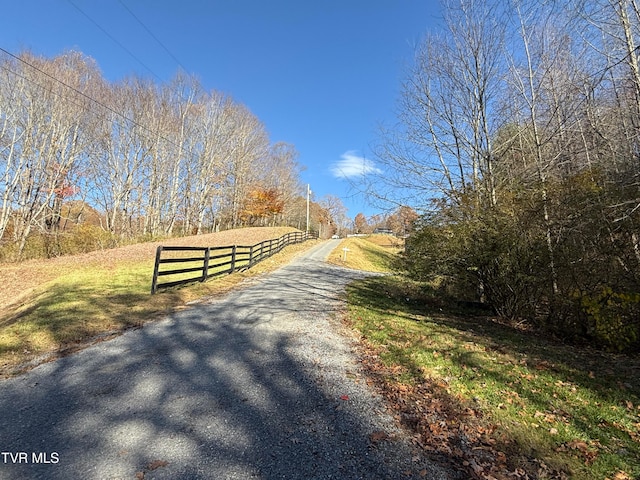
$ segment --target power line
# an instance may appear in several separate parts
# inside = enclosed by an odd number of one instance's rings
[[[0,64],[0,68],[1,68],[13,75],[33,84],[39,87],[44,91],[48,91],[53,94],[64,98],[72,104],[82,108],[84,105],[79,104],[74,100],[67,97],[58,92],[56,92],[49,88],[49,89],[45,86],[26,76],[13,70],[2,64]]]
[[[98,105],[136,126],[167,142],[169,144],[177,148],[181,153],[184,148],[164,136],[144,125],[139,123],[100,101],[92,97],[41,69],[31,63],[1,47],[0,46],[0,51],[26,65],[67,88],[75,92],[81,96]],[[42,88],[46,88],[33,80],[18,74],[15,74]],[[14,74],[16,73],[2,65],[1,66],[6,70]],[[67,99],[75,103],[67,97]]]
[[[66,0],[88,20],[92,23],[130,56],[142,66],[149,72],[159,80],[162,81],[160,77],[135,55],[105,29],[80,8],[71,0]]]
[[[119,2],[127,11],[145,30],[164,50],[186,73],[187,70],[177,57],[167,48],[149,28],[143,23],[139,17],[135,15],[133,11],[125,4],[123,0],[119,0]]]

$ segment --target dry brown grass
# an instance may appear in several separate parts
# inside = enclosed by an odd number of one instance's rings
[[[329,256],[328,261],[333,264],[366,271],[388,273],[393,271],[395,257],[401,250],[400,244],[401,240],[389,235],[370,235],[366,237],[353,237],[344,239],[336,249]],[[348,249],[345,256],[344,248]]]
[[[368,242],[373,243],[377,245],[385,248],[394,249],[400,249],[404,248],[404,239],[396,237],[392,235],[384,234],[373,234],[365,237]]]
[[[15,263],[0,263],[0,283],[2,290],[0,297],[0,319],[6,315],[11,308],[25,299],[38,287],[59,277],[81,269],[91,268],[102,269],[112,269],[123,263],[153,261],[158,245],[191,246],[252,245],[270,239],[279,237],[296,229],[288,227],[262,227],[231,230],[208,234],[173,238],[160,241],[137,244],[123,247],[43,260],[39,259]]]
[[[271,238],[277,238],[296,229],[277,227],[273,228],[250,228],[141,244],[85,254],[52,259],[0,265],[0,281],[3,286],[0,298],[0,376],[10,375],[23,370],[24,364],[30,366],[84,346],[96,340],[145,323],[181,308],[202,297],[218,295],[253,277],[275,269],[288,262],[301,251],[309,248],[317,243],[313,241],[291,246],[254,266],[251,270],[164,292],[154,296],[149,293],[156,249],[160,245],[222,246],[227,245],[252,245]]]

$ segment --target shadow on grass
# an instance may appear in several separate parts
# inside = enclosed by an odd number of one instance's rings
[[[16,463],[0,465],[0,478],[45,478],[54,480],[87,476],[94,478],[158,478],[187,479],[251,478],[271,479],[354,478],[422,479],[429,464],[412,458],[412,449],[401,447],[400,442],[375,439],[380,427],[372,420],[372,412],[359,406],[359,394],[349,398],[332,384],[335,366],[327,360],[342,355],[340,345],[319,334],[331,325],[324,317],[341,307],[337,292],[358,274],[344,270],[311,265],[304,269],[292,267],[216,301],[202,303],[153,324],[36,369],[25,376],[5,381],[0,390],[0,408],[9,414],[0,417],[0,428],[7,449],[18,452],[55,452],[60,461],[55,464]],[[107,308],[107,303],[137,299],[117,292],[89,300],[94,308]],[[69,291],[58,289],[50,295],[70,295]],[[453,478],[441,475],[426,478]]]
[[[406,322],[393,333],[381,333],[381,338],[389,343],[383,347],[415,380],[425,379],[423,354],[444,356],[464,382],[474,383],[481,396],[505,409],[521,409],[520,414],[526,409],[535,418],[552,419],[567,429],[565,434],[590,441],[604,452],[620,453],[624,466],[640,473],[640,438],[637,407],[640,403],[640,357],[614,354],[589,348],[566,345],[535,331],[526,331],[501,322],[487,312],[445,297],[433,289],[392,277],[375,277],[356,282],[349,287],[349,303],[373,314],[370,321],[375,323],[369,334],[374,337],[385,327],[380,319],[386,316]],[[523,456],[533,456],[543,447],[534,443],[535,435],[518,444]],[[549,442],[558,448],[559,436]],[[448,398],[454,405],[458,402],[453,398]],[[497,390],[492,398],[491,389]]]
[[[370,247],[363,243],[359,246],[365,254],[367,258],[371,260],[376,266],[380,267],[385,270],[393,270],[394,266],[395,256],[391,253],[389,251],[383,250],[382,251],[380,247],[376,248]]]
[[[560,372],[565,368],[572,372],[584,372],[589,386],[600,385],[604,379],[608,379],[604,386],[608,388],[618,385],[619,378],[625,378],[624,383],[636,394],[640,394],[640,357],[606,352],[586,346],[576,346],[564,344],[542,332],[520,328],[501,321],[488,310],[476,305],[445,297],[435,289],[399,280],[395,277],[372,277],[353,284],[350,289],[352,302],[356,305],[370,308],[382,313],[393,311],[397,316],[416,321],[426,318],[433,323],[454,329],[471,339],[483,339],[486,347],[504,353],[512,353],[526,356],[531,363]],[[604,376],[599,379],[591,379],[595,370],[601,371]]]
[[[244,277],[236,275],[224,275],[203,283],[196,282],[192,284],[164,289],[160,295],[150,295],[152,263],[123,262],[98,272],[93,268],[60,276],[23,299],[17,304],[0,312],[0,375],[11,375],[16,365],[25,364],[33,367],[31,361],[41,355],[47,355],[62,351],[72,351],[92,343],[98,337],[136,327],[184,307],[185,303],[198,298],[227,292]],[[285,262],[298,252],[305,250],[318,242],[312,241],[289,246],[282,252],[270,257],[275,262],[260,262],[251,271],[249,277],[272,270],[278,262]]]
[[[29,355],[23,355],[26,351],[35,354],[48,353],[68,349],[72,344],[91,341],[93,337],[109,332],[123,331],[138,326],[173,310],[179,303],[179,294],[175,292],[167,292],[161,297],[151,297],[147,291],[148,275],[144,272],[132,272],[126,274],[126,280],[114,280],[106,275],[98,280],[74,279],[64,279],[50,284],[43,290],[26,300],[28,304],[21,309],[10,312],[0,320],[0,355],[10,354],[21,355],[27,359]]]

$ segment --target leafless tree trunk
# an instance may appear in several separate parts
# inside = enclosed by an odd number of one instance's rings
[[[99,212],[95,215],[109,232],[126,237],[147,234],[153,235],[218,229],[225,221],[230,227],[242,224],[241,213],[250,189],[269,190],[277,201],[295,202],[299,193],[297,154],[293,146],[284,144],[271,145],[263,124],[247,108],[216,92],[204,95],[195,79],[179,74],[169,85],[159,86],[138,77],[108,84],[100,75],[93,61],[79,54],[71,52],[49,60],[24,53],[21,58],[9,56],[0,59],[0,237],[5,243],[9,236],[21,252],[34,231],[54,240],[63,229],[63,206],[82,188],[82,201]],[[281,220],[276,213],[259,219],[264,224],[274,224]]]
[[[552,129],[552,122],[548,115],[545,117],[538,112],[548,106],[543,103],[543,87],[554,68],[554,56],[546,54],[546,49],[550,44],[545,36],[549,33],[544,30],[535,31],[538,25],[534,16],[534,9],[524,11],[521,4],[517,4],[516,9],[520,26],[520,37],[523,49],[523,63],[521,68],[514,64],[512,79],[517,91],[522,109],[522,124],[529,132],[531,139],[528,146],[523,145],[523,153],[530,152],[534,161],[535,171],[539,185],[546,242],[549,259],[549,267],[552,295],[558,295],[558,278],[556,268],[554,241],[550,213],[548,185],[548,171],[551,167],[550,149],[544,147],[549,145],[549,138],[557,134]],[[535,15],[550,15],[550,12],[535,9]],[[544,124],[547,138],[543,138],[541,128]]]
[[[190,183],[191,187],[191,199],[193,203],[193,214],[197,234],[203,233],[206,213],[215,197],[219,192],[222,182],[222,172],[226,157],[230,154],[232,141],[234,133],[231,126],[232,111],[235,107],[230,98],[216,92],[211,92],[200,106],[198,138],[197,142],[198,148],[194,156],[194,164],[189,175],[193,179]],[[210,228],[216,228],[213,224]]]
[[[119,235],[131,235],[134,231],[134,219],[140,215],[140,201],[144,188],[144,168],[149,159],[151,131],[147,125],[148,116],[143,113],[149,110],[148,102],[152,96],[152,87],[137,80],[130,80],[104,93],[109,96],[109,104],[111,111],[106,112],[101,134],[99,156],[92,158],[91,170],[96,191],[100,196],[96,198],[105,213],[108,230]]]
[[[227,201],[230,208],[230,227],[234,228],[240,225],[240,213],[245,199],[254,179],[258,174],[259,168],[265,163],[259,161],[267,155],[269,143],[267,135],[263,124],[245,106],[238,106],[234,111],[233,122],[234,134],[226,171],[228,197]]]
[[[76,52],[64,54],[50,61],[25,53],[11,61],[4,63],[3,70],[12,80],[2,87],[3,92],[0,108],[8,113],[4,118],[2,129],[4,135],[10,134],[11,140],[3,156],[6,163],[3,176],[2,209],[0,216],[0,232],[4,233],[8,224],[9,216],[13,216],[13,237],[18,246],[18,255],[22,254],[28,237],[35,226],[41,233],[57,234],[60,218],[62,199],[71,194],[71,176],[81,153],[79,142],[80,132],[86,122],[87,100],[79,93],[86,88],[96,70],[93,64]]]
[[[403,90],[400,118],[404,128],[405,138],[399,138],[395,132],[388,136],[378,156],[379,162],[386,167],[377,184],[388,187],[388,192],[378,194],[384,197],[394,196],[392,192],[407,191],[406,197],[397,196],[398,205],[413,203],[407,199],[443,195],[455,203],[463,202],[462,197],[471,194],[477,199],[484,196],[492,206],[497,203],[492,139],[502,124],[494,106],[500,95],[501,79],[504,74],[503,55],[504,28],[499,3],[470,0],[456,0],[447,3],[445,10],[445,32],[440,35],[429,35],[417,50],[415,65]]]

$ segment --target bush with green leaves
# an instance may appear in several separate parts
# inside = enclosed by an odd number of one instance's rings
[[[414,234],[407,240],[404,267],[412,278],[437,284],[443,291],[461,300],[483,302],[504,318],[528,322],[543,330],[567,339],[581,338],[608,349],[620,351],[636,350],[640,344],[640,289],[638,259],[634,250],[634,223],[629,218],[618,222],[604,206],[612,203],[612,199],[603,199],[603,191],[597,183],[604,180],[593,174],[589,176],[579,175],[548,183],[546,195],[542,197],[539,186],[522,184],[519,191],[513,190],[500,194],[498,204],[489,206],[479,203],[445,204],[419,221]],[[543,200],[550,214],[545,222],[543,214]]]

